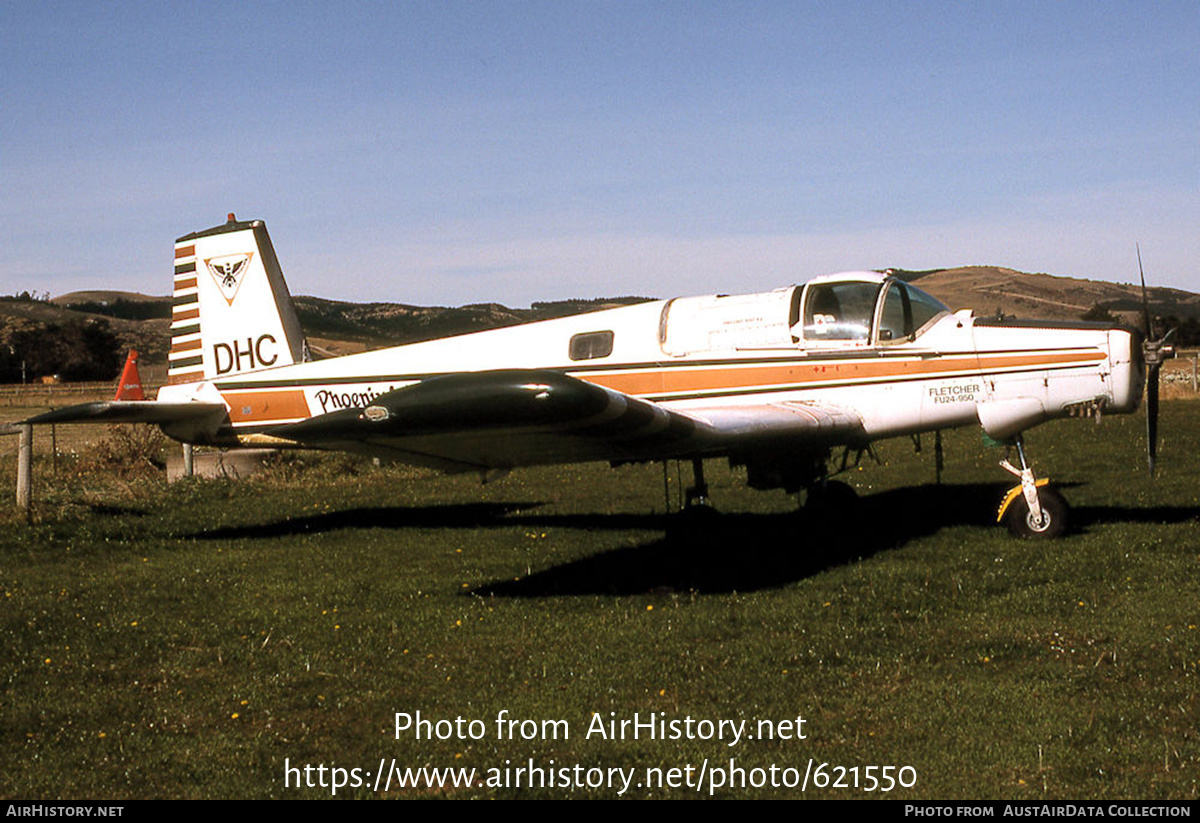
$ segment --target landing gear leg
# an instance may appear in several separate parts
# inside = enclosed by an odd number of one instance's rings
[[[1017,435],[1015,442],[1021,468],[1017,469],[1007,459],[1001,462],[1002,467],[1019,478],[1021,483],[1021,489],[1032,523],[1041,524],[1043,520],[1043,515],[1036,484],[1032,470],[1027,461],[1023,445],[1023,436]]]

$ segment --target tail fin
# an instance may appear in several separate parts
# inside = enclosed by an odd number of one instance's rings
[[[142,401],[146,399],[144,395],[140,377],[137,366],[138,351],[131,349],[128,355],[117,389],[114,399],[116,401]]]
[[[227,224],[182,236],[175,243],[175,268],[168,384],[201,381],[300,362],[307,359],[307,346],[266,227],[262,221],[238,221],[231,212]]]

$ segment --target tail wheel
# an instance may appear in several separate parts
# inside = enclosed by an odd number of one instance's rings
[[[1055,491],[1047,487],[1040,487],[1038,493],[1042,514],[1041,523],[1035,520],[1023,496],[1018,496],[1012,503],[1005,517],[1006,524],[1012,534],[1019,537],[1044,539],[1055,538],[1066,532],[1069,519],[1069,506],[1064,498]]]

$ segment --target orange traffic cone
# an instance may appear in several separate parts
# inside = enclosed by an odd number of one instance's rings
[[[136,350],[130,350],[120,380],[114,400],[141,401],[145,400],[137,365],[138,354]]]

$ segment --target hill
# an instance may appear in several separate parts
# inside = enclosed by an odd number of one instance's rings
[[[1051,319],[1077,319],[1097,306],[1140,326],[1141,309],[1141,290],[1138,284],[1121,284],[1052,275],[1041,273],[1031,274],[995,266],[964,266],[954,268],[925,271],[892,270],[894,274],[934,295],[953,308],[971,308],[979,315],[1003,314]],[[1200,318],[1200,294],[1169,288],[1151,287],[1147,289],[1151,312],[1157,316],[1173,316],[1181,319]]]

